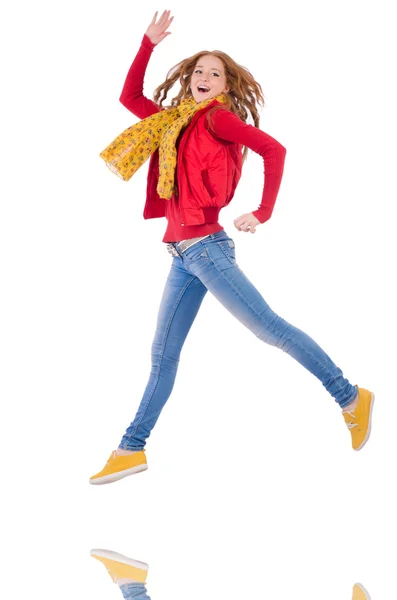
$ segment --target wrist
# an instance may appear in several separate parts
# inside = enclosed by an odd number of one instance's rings
[[[146,33],[145,33],[142,39],[142,44],[147,46],[151,48],[152,49],[157,45],[153,43]]]
[[[251,213],[259,220],[259,222],[262,224],[268,220],[270,220],[269,219],[271,215],[268,211],[265,212],[261,210],[256,210]]]

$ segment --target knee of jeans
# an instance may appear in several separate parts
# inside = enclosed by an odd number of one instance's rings
[[[160,369],[172,373],[176,372],[180,358],[180,352],[174,351],[169,349],[164,351],[152,350],[151,356],[152,372]]]
[[[287,323],[286,326],[282,328],[283,327],[278,327],[277,334],[273,333],[274,341],[273,345],[284,352],[288,352],[292,349],[293,343],[289,334],[290,330],[290,327]],[[282,323],[286,323],[282,319],[281,320]]]
[[[151,355],[153,363],[158,363],[162,361],[163,357],[169,360],[178,360],[181,352],[182,344],[181,340],[179,336],[170,336],[170,334],[166,340],[157,341],[153,341],[151,348]]]
[[[284,350],[288,340],[285,336],[285,334],[289,326],[283,319],[274,313],[270,321],[269,320],[257,334],[257,337],[266,343]]]
[[[262,341],[268,344],[273,346],[277,346],[279,339],[274,333],[274,332],[267,329],[265,329],[257,333],[257,337]]]

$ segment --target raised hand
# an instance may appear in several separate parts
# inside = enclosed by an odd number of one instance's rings
[[[174,17],[169,18],[171,11],[167,10],[162,14],[157,23],[156,22],[158,12],[157,10],[148,28],[145,33],[153,44],[157,44],[163,40],[167,36],[172,33],[166,31],[170,25],[174,18]]]

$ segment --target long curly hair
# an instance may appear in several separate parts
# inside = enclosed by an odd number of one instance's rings
[[[217,106],[210,110],[207,116],[207,122],[211,127],[211,115],[214,110],[223,109],[229,110],[236,114],[242,121],[246,122],[250,112],[255,126],[259,128],[260,117],[256,105],[265,106],[265,98],[261,87],[249,70],[235,62],[229,55],[219,50],[209,51],[203,50],[183,60],[170,69],[164,82],[155,89],[153,97],[154,101],[164,108],[172,108],[178,106],[182,99],[192,97],[190,85],[191,76],[198,61],[202,56],[211,55],[217,57],[221,60],[224,66],[227,84],[231,90],[225,94],[227,100],[226,104]],[[163,107],[163,103],[167,97],[169,91],[178,80],[180,82],[181,88],[178,94],[173,98],[169,106]],[[247,157],[248,148],[244,146],[243,157],[243,163]]]

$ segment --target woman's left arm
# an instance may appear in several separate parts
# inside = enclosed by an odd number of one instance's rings
[[[211,116],[212,125],[210,129],[213,134],[221,139],[242,144],[256,152],[263,158],[265,179],[261,203],[258,209],[250,213],[243,215],[234,221],[236,228],[247,231],[246,224],[251,221],[251,233],[255,232],[255,226],[270,219],[281,183],[284,167],[286,148],[275,139],[261,130],[251,125],[245,123],[235,114],[228,110],[220,109],[213,112]],[[251,214],[254,218],[248,218]]]

